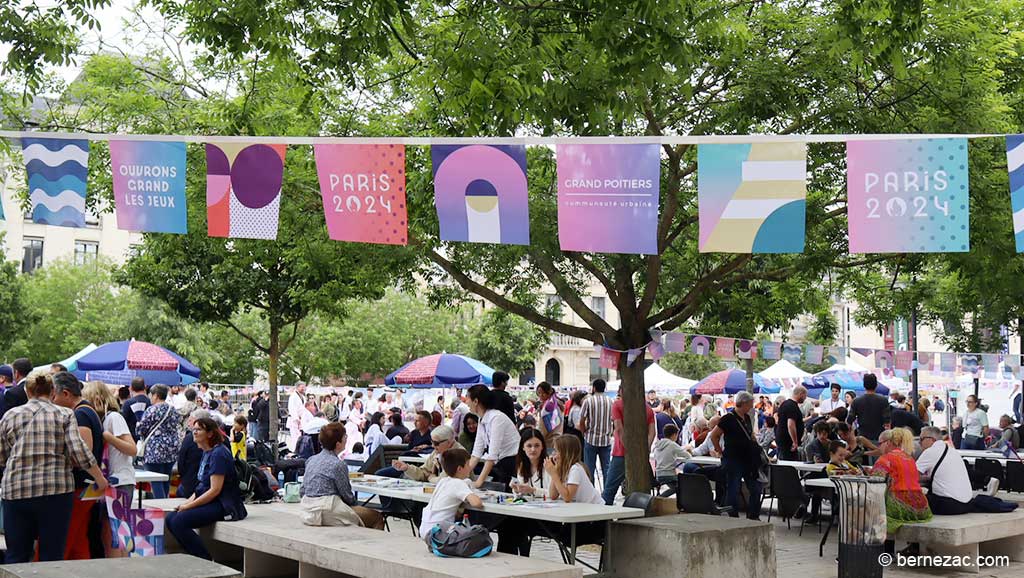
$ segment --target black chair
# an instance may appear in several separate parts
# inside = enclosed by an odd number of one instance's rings
[[[794,467],[774,464],[770,466],[772,490],[776,498],[779,516],[787,521],[787,528],[791,528],[790,521],[802,507],[806,511],[809,501],[809,497],[804,488],[798,472]],[[802,536],[803,521],[800,528]]]
[[[649,516],[654,502],[654,496],[645,492],[633,492],[627,496],[623,504],[623,507],[642,509],[647,517]]]
[[[678,509],[682,512],[712,515],[719,515],[729,512],[733,509],[729,506],[719,506],[715,504],[709,480],[706,476],[699,474],[692,474],[678,473],[676,500]]]
[[[1004,474],[1002,465],[998,461],[984,458],[978,458],[975,463],[975,472],[977,480],[982,489],[986,486],[991,478],[996,478],[1000,483],[1001,488],[1004,484]]]
[[[1017,461],[1012,461],[1008,460],[1006,464],[1005,473],[1005,477],[1006,491],[1015,492],[1024,492],[1024,463]]]
[[[408,450],[409,446],[405,444],[394,444],[396,445],[385,444],[377,447],[365,461],[362,467],[359,471],[362,473],[374,474],[379,470],[389,466],[392,462],[400,457],[404,452]]]

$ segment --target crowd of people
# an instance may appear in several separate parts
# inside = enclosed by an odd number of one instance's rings
[[[234,466],[235,458],[245,459],[247,416],[233,412],[225,394],[215,397],[207,384],[186,388],[147,384],[137,377],[128,387],[113,388],[99,381],[83,382],[59,363],[44,371],[34,371],[30,359],[22,358],[0,368],[0,375],[12,377],[0,397],[0,463],[3,467],[2,512],[7,549],[4,562],[11,563],[128,556],[111,530],[106,508],[88,494],[114,488],[112,498],[121,504],[121,512],[130,509],[136,490],[136,462],[147,470],[169,475],[176,466],[180,480],[177,495],[187,500],[166,519],[166,527],[188,552],[210,558],[194,529],[218,520],[239,519],[246,515]],[[169,482],[152,482],[154,497],[168,497]]]

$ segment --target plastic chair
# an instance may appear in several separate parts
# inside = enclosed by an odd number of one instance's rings
[[[1007,461],[1005,471],[1005,490],[1013,492],[1024,492],[1024,463],[1017,461]]]
[[[708,478],[700,474],[693,474],[679,473],[678,478],[678,490],[676,494],[677,507],[682,512],[712,515],[721,515],[732,510],[731,506],[719,506],[715,503]]]
[[[654,502],[653,503],[654,496],[645,492],[633,492],[627,496],[623,504],[623,507],[642,509],[647,517],[649,515]]]
[[[774,465],[770,466],[772,490],[777,499],[778,513],[787,523],[787,528],[791,528],[790,521],[795,514],[803,507],[806,511],[809,501],[809,497],[804,488],[798,472],[794,467]],[[802,535],[803,520],[800,529]]]

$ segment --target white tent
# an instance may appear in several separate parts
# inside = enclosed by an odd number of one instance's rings
[[[66,367],[73,372],[77,367],[76,361],[99,347],[93,343],[90,343],[81,350],[69,357],[61,361],[57,362]],[[49,371],[50,367],[50,363],[33,368],[33,372],[42,371]]]
[[[859,373],[866,372],[869,370],[862,366],[849,358],[842,364],[836,364],[814,375],[818,375],[830,372],[841,371],[845,371],[853,373]]]
[[[784,359],[778,361],[774,364],[763,371],[759,372],[760,377],[767,379],[787,379],[808,377],[812,374],[802,370],[790,362]]]
[[[652,363],[644,372],[645,389],[653,389],[657,391],[676,390],[687,390],[698,381],[677,376],[665,370],[658,363]],[[616,391],[622,381],[619,380],[607,382],[607,391]]]

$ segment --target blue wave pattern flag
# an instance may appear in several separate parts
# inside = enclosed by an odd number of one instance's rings
[[[1013,225],[1017,252],[1024,252],[1024,135],[1009,135],[1006,140],[1009,179],[1013,217]]]
[[[85,227],[85,205],[88,168],[89,142],[84,140],[38,138],[21,138],[22,150],[26,169],[31,206],[31,218],[34,223],[70,227]]]

